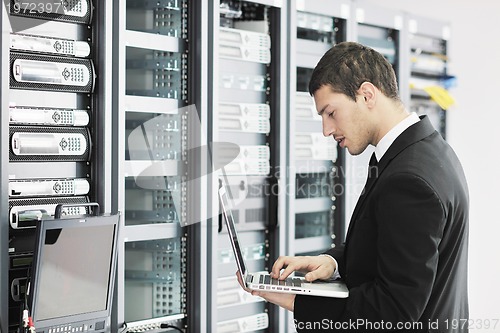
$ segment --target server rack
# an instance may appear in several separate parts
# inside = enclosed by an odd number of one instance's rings
[[[406,36],[408,40],[406,47],[407,51],[407,59],[406,74],[409,78],[407,93],[404,97],[410,110],[420,115],[426,114],[437,131],[446,139],[446,110],[454,104],[453,98],[447,90],[454,85],[455,78],[447,72],[449,59],[447,52],[450,35],[450,27],[448,23],[434,20],[419,16],[406,14]]]
[[[290,173],[290,184],[287,192],[289,213],[287,229],[287,255],[316,255],[343,242],[344,230],[344,192],[345,180],[343,172],[344,168],[344,152],[333,139],[323,136],[321,119],[317,114],[313,98],[309,95],[308,86],[312,71],[323,54],[335,44],[346,40],[350,33],[348,23],[351,7],[350,1],[331,1],[327,7],[322,1],[292,1],[289,11],[290,19],[289,31],[290,41],[289,53],[291,78],[288,88],[290,99],[289,125],[290,131],[288,142]],[[287,313],[287,331],[294,331],[292,314]]]
[[[281,246],[279,224],[282,220],[282,213],[279,209],[280,191],[286,179],[281,172],[284,162],[280,146],[285,130],[283,119],[286,99],[281,80],[286,77],[286,60],[283,45],[286,36],[285,9],[286,3],[282,1],[223,1],[213,1],[213,36],[212,109],[211,138],[213,144],[226,143],[226,149],[221,149],[216,152],[218,162],[222,167],[214,178],[213,186],[211,190],[213,211],[218,212],[217,190],[219,183],[226,185],[233,204],[232,210],[250,271],[268,270]],[[213,309],[211,313],[212,331],[236,332],[245,330],[259,332],[278,330],[279,312],[273,307],[241,290],[235,276],[236,266],[226,230],[220,217],[214,214],[212,237],[211,271],[212,289],[211,297]]]
[[[198,271],[196,265],[188,265],[188,259],[200,266],[203,259],[197,258],[194,252],[204,253],[195,243],[202,231],[195,225],[201,222],[201,194],[203,181],[199,177],[207,169],[201,166],[201,127],[200,112],[196,104],[201,102],[201,70],[198,43],[201,38],[198,20],[203,3],[184,0],[149,1],[145,0],[113,1],[114,26],[113,98],[113,185],[111,189],[113,200],[113,210],[122,212],[122,225],[119,246],[116,298],[113,316],[114,330],[125,329],[130,332],[158,329],[163,325],[196,331],[201,324],[190,318],[200,318],[196,313],[197,308],[203,309],[203,305],[193,303],[202,298],[188,297],[187,288],[199,288],[194,277]],[[194,309],[188,313],[188,306]]]
[[[10,297],[9,274],[3,273],[9,271],[9,258],[8,247],[10,226],[7,222],[7,216],[3,215],[0,221],[0,244],[1,246],[0,255],[0,329],[3,333],[8,331],[9,323],[8,319],[9,313],[9,299]],[[8,169],[9,147],[7,143],[9,139],[9,128],[6,124],[10,121],[7,113],[1,111],[0,116],[0,137],[1,141],[0,148],[0,179],[1,183],[0,190],[0,211],[6,212],[8,208]],[[5,38],[3,33],[0,39],[1,43],[0,80],[0,105],[3,111],[8,109],[9,103],[8,97],[9,95],[9,66],[10,56],[2,50],[9,50],[10,42],[10,38]],[[2,5],[0,16],[2,31],[9,31],[10,27],[10,23],[6,7]]]
[[[290,142],[291,177],[294,185],[289,194],[292,198],[293,216],[290,225],[295,229],[290,236],[294,241],[290,249],[294,254],[317,253],[342,242],[342,225],[341,220],[342,202],[343,177],[340,171],[344,153],[331,138],[324,137],[322,133],[321,120],[317,113],[313,100],[308,91],[309,80],[313,69],[323,54],[335,44],[347,40],[347,21],[350,9],[350,3],[346,1],[331,2],[327,12],[320,1],[308,1],[298,2],[294,12],[296,19],[291,28],[294,49],[291,51],[294,77],[291,81],[290,91],[292,104],[290,115],[290,125],[291,129]],[[336,187],[341,192],[335,193]]]
[[[41,2],[34,11],[27,2],[8,1],[2,9],[2,66],[3,79],[2,84],[2,134],[10,133],[2,143],[2,151],[9,155],[2,155],[2,169],[7,171],[2,180],[2,205],[8,204],[7,213],[2,222],[2,230],[7,231],[9,240],[1,243],[9,246],[3,253],[8,253],[7,269],[2,271],[2,280],[8,271],[9,280],[2,285],[8,286],[8,297],[2,299],[2,304],[8,304],[8,314],[2,309],[2,330],[13,331],[17,329],[34,247],[35,226],[39,220],[53,216],[56,204],[72,204],[100,201],[102,207],[106,207],[103,192],[107,183],[102,166],[109,162],[109,151],[102,149],[97,155],[94,148],[107,139],[103,127],[97,126],[106,122],[105,106],[109,104],[107,79],[109,72],[104,61],[107,49],[104,45],[98,53],[98,45],[106,38],[105,3],[95,4],[89,0],[71,2],[48,4]],[[89,213],[89,208],[68,207],[63,209],[63,214],[69,215]]]

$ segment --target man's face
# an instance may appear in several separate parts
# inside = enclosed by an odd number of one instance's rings
[[[323,134],[326,136],[332,136],[342,148],[346,147],[351,155],[358,155],[362,153],[371,142],[373,137],[373,131],[369,121],[369,112],[364,102],[363,96],[357,95],[356,103],[344,94],[333,92],[329,86],[323,86],[314,93],[314,97],[316,108],[322,119]]]

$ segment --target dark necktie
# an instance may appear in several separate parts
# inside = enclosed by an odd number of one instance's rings
[[[370,159],[369,164],[370,168],[371,167],[377,166],[378,163],[375,152],[373,152]]]
[[[368,172],[367,181],[365,186],[365,190],[368,189],[378,176],[378,162],[376,158],[375,152],[373,152],[370,159],[368,168]]]

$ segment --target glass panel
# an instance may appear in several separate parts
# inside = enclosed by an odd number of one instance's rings
[[[153,50],[131,47],[127,47],[126,52],[126,94],[131,95],[158,97],[176,99],[180,99],[182,90],[182,66],[181,53]]]
[[[132,30],[152,33],[180,38],[185,32],[185,23],[182,19],[185,6],[183,6],[183,0],[163,0],[159,1],[137,0],[127,0],[127,14],[126,21],[128,30]]]
[[[185,299],[185,291],[183,278],[184,272],[182,261],[183,246],[180,238],[135,242],[125,243],[125,321],[129,322],[179,314],[183,311]]]
[[[126,141],[125,145],[126,149],[126,160],[153,160],[157,161],[166,160],[180,160],[182,148],[181,121],[181,114],[163,114],[130,112],[126,112]]]
[[[151,185],[156,184],[167,189],[163,190],[157,190],[140,187],[133,177],[127,177],[125,181],[125,204],[126,208],[125,217],[125,225],[151,224],[154,223],[180,223],[180,213],[181,184],[180,177],[141,177],[139,183]]]
[[[301,12],[297,12],[297,39],[303,39],[331,44],[336,44],[336,34],[338,29],[335,25],[335,19],[331,17],[311,13]]]
[[[323,212],[304,213],[296,214],[295,229],[295,238],[298,239],[328,235],[332,232],[330,226],[333,222],[330,217],[331,214],[330,211],[321,211]]]
[[[359,42],[372,48],[379,52],[395,67],[397,66],[397,30],[363,24],[358,25]]]
[[[296,199],[310,198],[331,197],[332,195],[332,181],[330,177],[330,173],[310,173],[306,174],[296,174]]]
[[[265,243],[259,243],[255,244],[250,244],[248,245],[240,244],[242,252],[243,257],[245,261],[260,260],[265,259],[266,255],[266,247]],[[218,258],[220,264],[232,263],[236,263],[234,256],[234,252],[233,252],[232,248],[223,248],[218,250]]]
[[[129,164],[129,171],[130,176],[125,178],[125,217],[126,225],[131,225],[155,223],[168,223],[179,222],[181,207],[182,181],[182,153],[181,116],[177,114],[162,114],[126,112],[126,131],[127,135],[125,156]]]

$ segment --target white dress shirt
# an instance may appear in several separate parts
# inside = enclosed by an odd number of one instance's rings
[[[408,128],[420,120],[418,116],[415,112],[413,112],[400,122],[389,131],[379,142],[375,148],[375,153],[377,161],[380,161],[383,156],[392,144],[397,138],[402,133]]]

